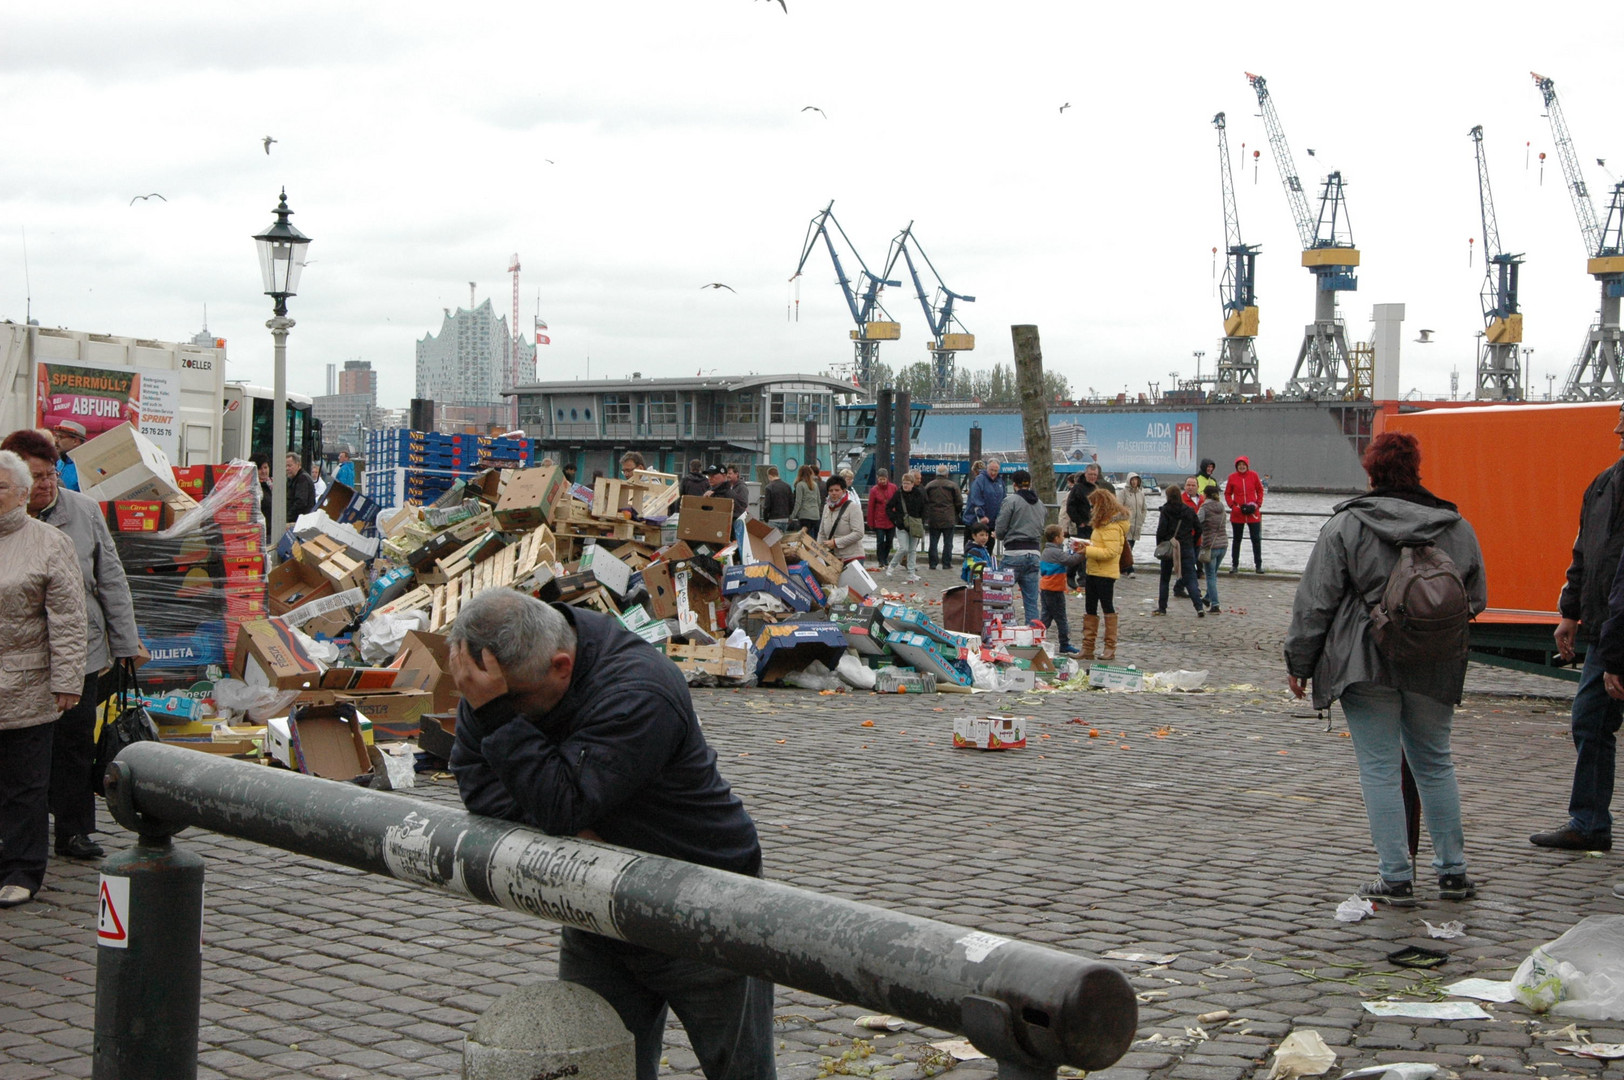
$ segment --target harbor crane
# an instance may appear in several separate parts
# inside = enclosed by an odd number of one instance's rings
[[[1225,234],[1226,267],[1220,283],[1224,331],[1215,379],[1214,396],[1219,399],[1231,399],[1260,393],[1260,386],[1255,341],[1259,323],[1255,294],[1255,264],[1259,246],[1245,244],[1241,237],[1224,113],[1219,111],[1212,121],[1217,131]]]
[[[955,374],[955,356],[957,352],[974,350],[974,335],[966,331],[954,312],[955,302],[975,302],[975,297],[957,293],[948,288],[911,231],[911,223],[893,239],[884,273],[884,277],[890,278],[899,254],[905,261],[933,339],[925,344],[932,357],[932,397],[938,401],[952,397]],[[915,252],[936,280],[934,296],[928,297],[913,258]]]
[[[1337,313],[1337,293],[1356,290],[1360,254],[1353,243],[1340,170],[1329,173],[1323,182],[1318,215],[1313,212],[1293,160],[1282,125],[1263,76],[1246,73],[1257,97],[1277,169],[1281,178],[1303,250],[1302,265],[1312,272],[1316,282],[1315,321],[1307,327],[1286,393],[1290,396],[1313,399],[1342,398],[1356,392],[1351,356],[1343,323]]]
[[[870,393],[874,391],[874,374],[880,342],[900,339],[900,324],[892,320],[879,301],[879,293],[884,286],[900,287],[900,282],[875,275],[870,271],[832,214],[833,199],[828,206],[810,221],[799,264],[790,281],[799,278],[819,238],[823,240],[829,252],[842,293],[856,326],[849,334],[854,343],[855,361],[854,379],[860,388]],[[830,226],[841,235],[846,247],[861,269],[855,286],[847,275],[830,231]]]
[[[1478,400],[1518,401],[1526,398],[1518,356],[1523,334],[1523,320],[1518,301],[1519,271],[1524,257],[1505,252],[1500,241],[1483,141],[1483,127],[1477,124],[1469,131],[1475,150],[1485,263],[1485,277],[1481,292],[1484,327],[1478,361],[1475,395]]]
[[[1587,331],[1585,342],[1567,378],[1562,395],[1564,400],[1613,400],[1624,398],[1624,375],[1620,375],[1624,357],[1624,336],[1620,327],[1620,301],[1624,296],[1624,203],[1624,182],[1614,184],[1606,220],[1598,221],[1556,93],[1553,80],[1532,72],[1535,85],[1540,90],[1588,258],[1587,270],[1600,284],[1599,318]]]

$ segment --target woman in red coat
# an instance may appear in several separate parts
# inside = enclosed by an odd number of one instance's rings
[[[1230,575],[1237,573],[1242,533],[1249,530],[1256,573],[1262,573],[1261,538],[1261,511],[1265,492],[1259,475],[1252,470],[1247,456],[1239,456],[1235,461],[1235,471],[1230,474],[1224,488],[1224,498],[1229,507],[1232,534]]]

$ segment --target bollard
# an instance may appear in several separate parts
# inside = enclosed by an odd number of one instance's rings
[[[191,1080],[197,1076],[204,866],[202,858],[172,846],[167,828],[150,823],[135,848],[108,858],[103,864],[99,888],[95,1022],[92,1080]],[[115,761],[106,780],[109,802],[115,800]]]
[[[595,992],[578,984],[553,980],[523,987],[501,997],[480,1017],[464,1040],[463,1080],[635,1080],[636,1072],[635,1040],[611,1005]]]

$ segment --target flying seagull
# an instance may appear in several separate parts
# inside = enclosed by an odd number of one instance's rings
[[[815,106],[809,106],[803,107],[802,111],[816,111],[827,121],[827,115],[822,109]]]
[[[702,290],[706,288],[715,289],[727,289],[730,291],[737,292],[731,286],[718,282],[715,282],[700,286]]]
[[[1414,339],[1418,343],[1433,343],[1432,335],[1434,331],[1430,329],[1420,329],[1418,338]]]
[[[1307,148],[1307,152],[1308,156],[1316,156],[1316,151],[1312,148]]]
[[[1068,102],[1059,107],[1059,112],[1063,113],[1067,108],[1071,107],[1071,103]]]
[[[269,155],[271,145],[279,141],[268,135],[263,138],[264,152]]]
[[[163,201],[167,202],[167,199],[159,193],[154,192],[148,195],[138,195],[131,199],[130,205],[139,200],[148,200],[153,197],[156,197]]]

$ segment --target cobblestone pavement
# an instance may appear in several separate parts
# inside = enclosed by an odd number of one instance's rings
[[[1173,955],[1169,963],[1122,963],[1141,995],[1139,1043],[1101,1080],[1230,1080],[1263,1075],[1272,1048],[1295,1028],[1317,1029],[1347,1067],[1402,1060],[1435,1062],[1463,1075],[1620,1073],[1619,1066],[1556,1055],[1548,1046],[1557,1028],[1516,1005],[1491,1006],[1493,1020],[1450,1023],[1372,1018],[1360,1000],[1404,990],[1431,996],[1440,978],[1507,977],[1526,953],[1590,913],[1624,911],[1609,889],[1621,875],[1617,858],[1535,850],[1526,835],[1562,821],[1572,761],[1564,696],[1570,684],[1475,669],[1455,737],[1471,871],[1482,890],[1470,903],[1438,902],[1430,874],[1420,876],[1421,905],[1347,925],[1333,920],[1334,906],[1375,873],[1349,740],[1285,693],[1279,653],[1294,581],[1245,574],[1220,578],[1226,614],[1197,620],[1187,605],[1149,618],[1154,577],[1122,583],[1123,659],[1151,668],[1208,669],[1210,691],[1197,694],[1032,694],[1015,698],[818,696],[806,691],[710,690],[695,693],[708,736],[761,828],[769,876],[796,885],[1093,955],[1120,948]],[[192,832],[179,841],[209,860],[201,1075],[208,1077],[457,1077],[463,1031],[503,991],[554,974],[555,928],[531,919],[227,838]],[[57,860],[38,902],[0,913],[0,1080],[90,1075],[96,867]],[[913,1029],[882,1036],[856,1028],[852,1019],[871,1010],[779,990],[780,1075],[791,1080],[846,1073],[912,1080],[942,1067],[927,1044],[945,1036]],[[1030,748],[1000,755],[950,749],[949,719],[972,709],[1033,716]],[[1404,972],[1383,959],[1406,944],[1433,945],[1451,957],[1438,972]],[[698,1076],[680,1027],[670,1028],[667,1060],[673,1076]],[[1465,938],[1430,941],[1422,921],[1464,920]],[[1624,1023],[1589,1025],[1595,1042],[1624,1041]],[[454,804],[454,787],[429,781],[416,795]],[[953,1075],[972,1078],[993,1071],[986,1061],[958,1064]],[[103,815],[110,849],[132,841]],[[1231,1017],[1198,1025],[1196,1017],[1221,1009]]]

